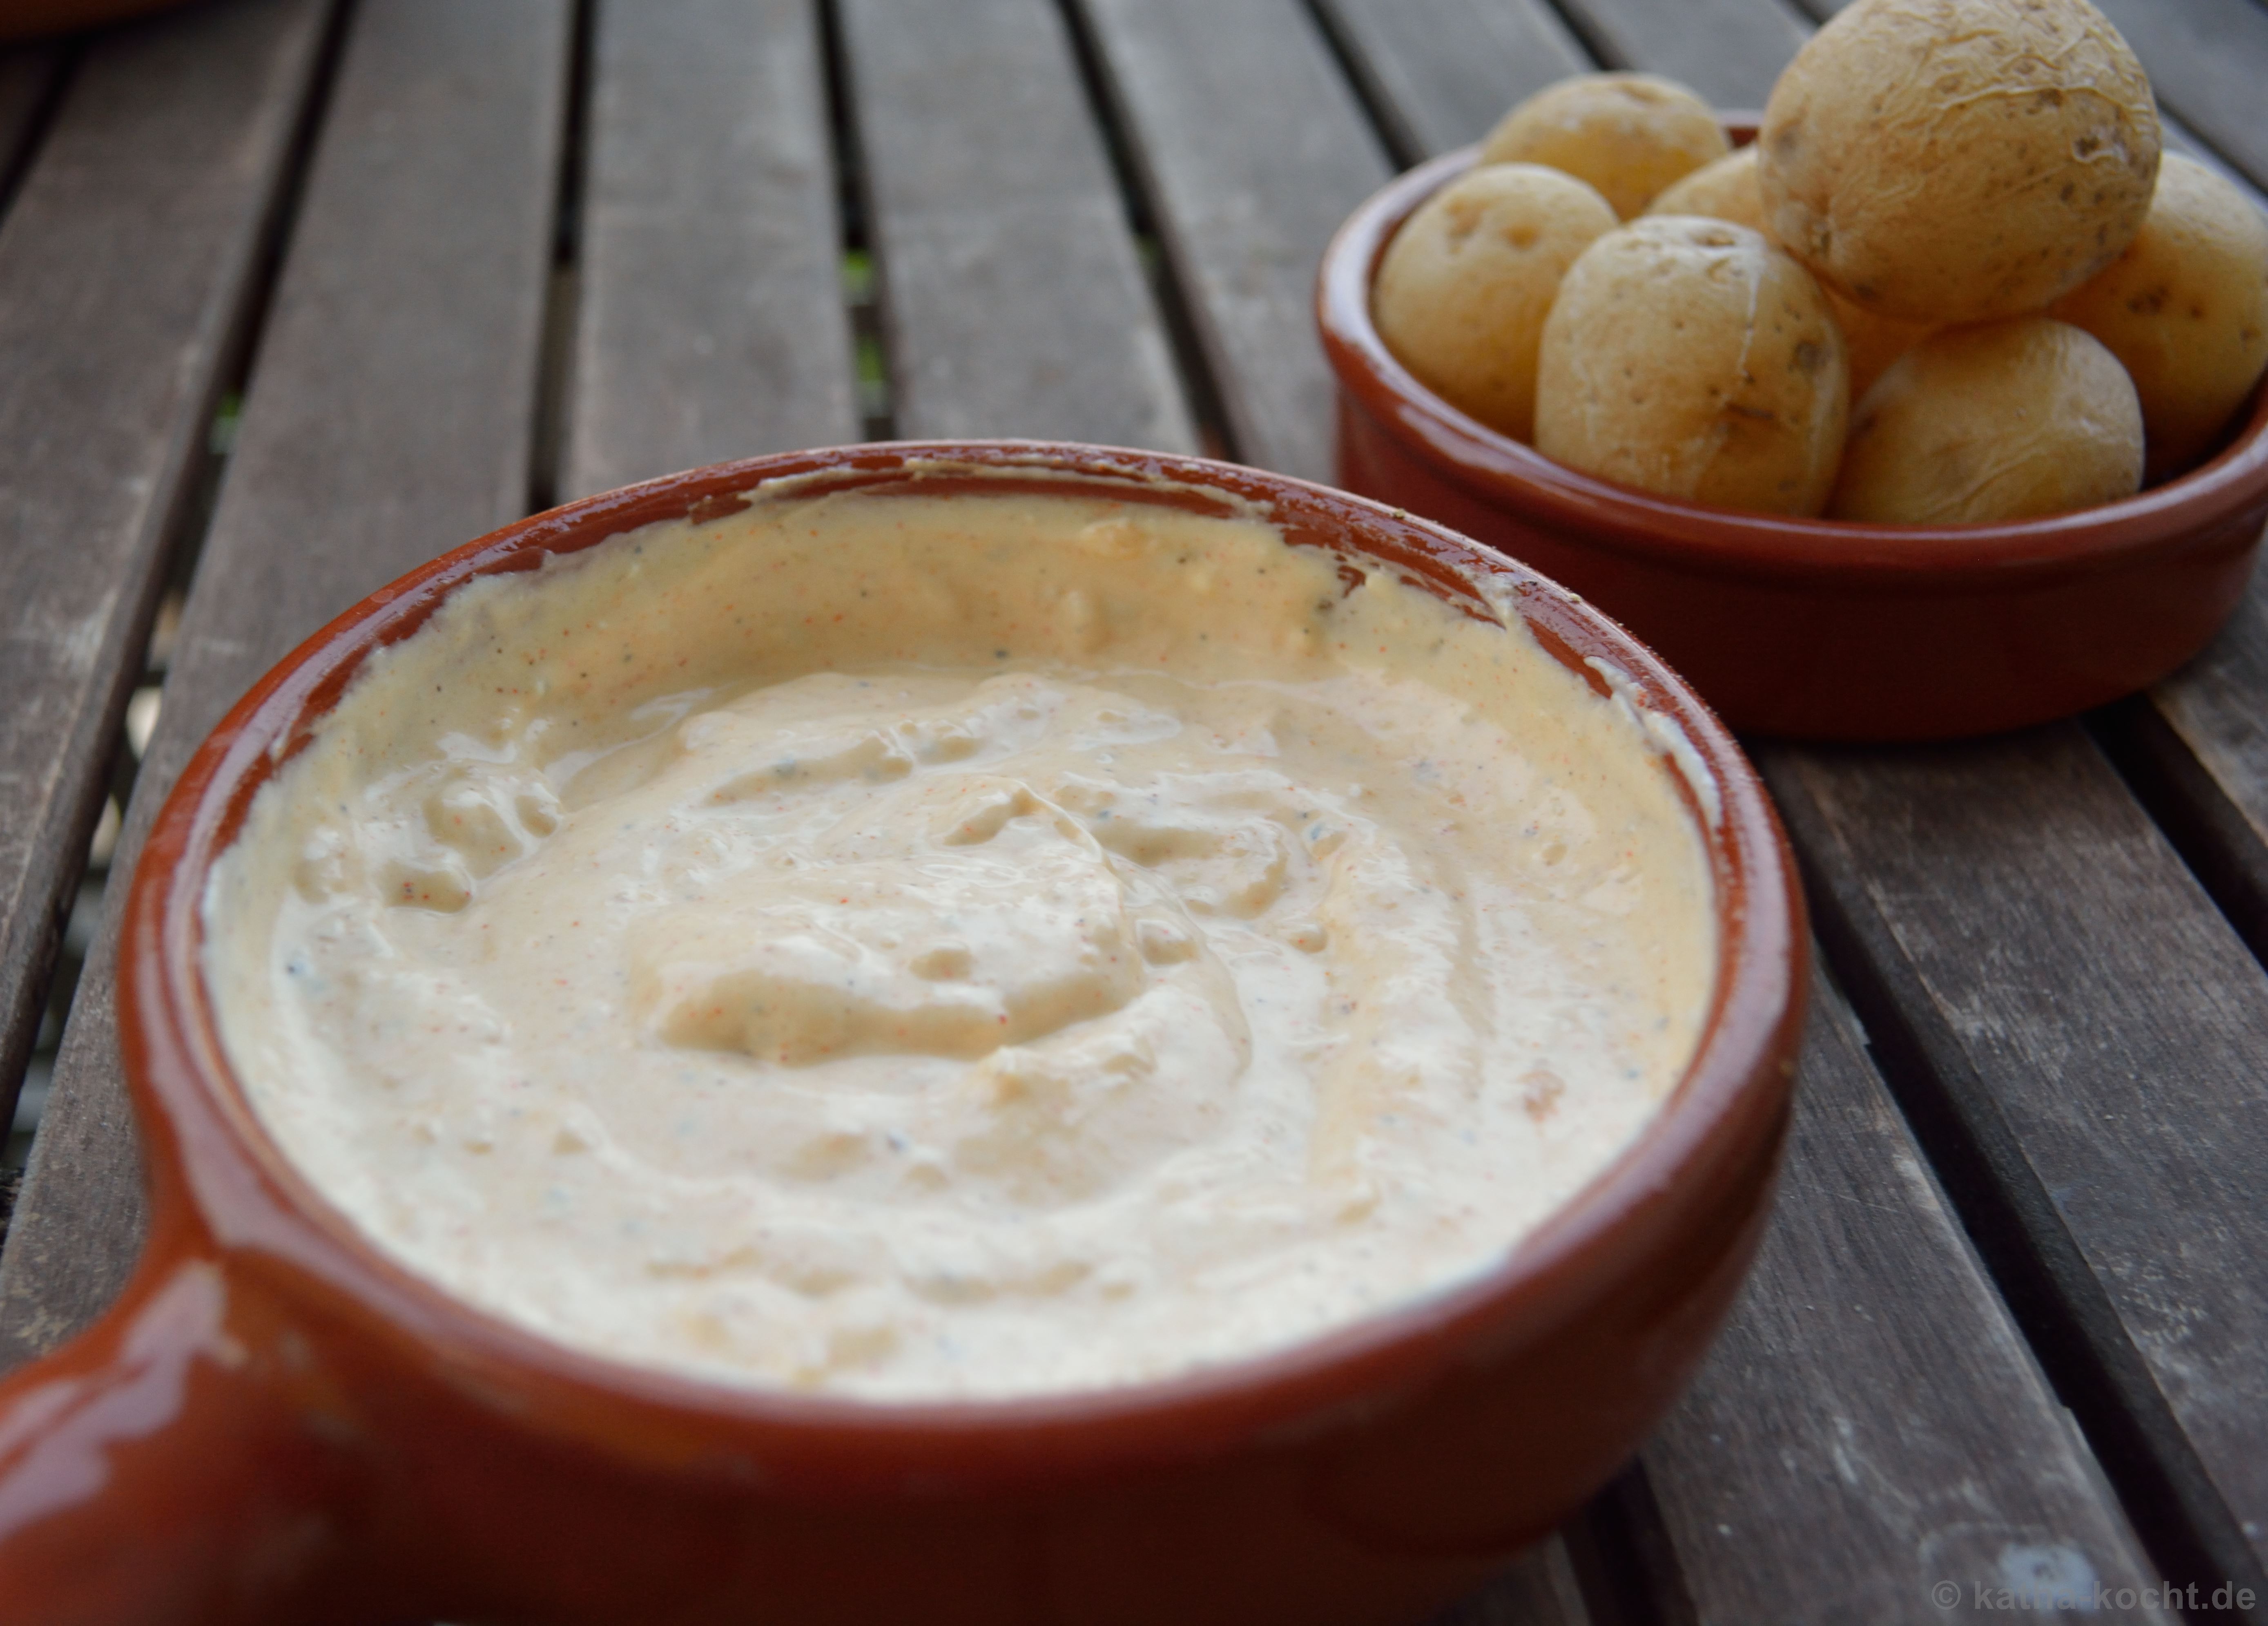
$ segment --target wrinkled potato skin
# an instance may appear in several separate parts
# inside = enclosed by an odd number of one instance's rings
[[[1940,332],[1896,361],[1859,404],[1829,513],[1831,518],[1876,522],[1941,525],[2017,520],[2072,511],[2132,495],[2140,485],[2144,426],[2134,389],[2115,357],[2095,338],[2067,324],[2036,316]]]
[[[1812,277],[1757,233],[1729,223],[1691,217],[1648,217],[1600,237],[1569,270],[1546,323],[1539,364],[1535,446],[1548,456],[1603,477],[1655,492],[1730,507],[1802,515],[1820,513],[1832,486],[1849,407],[1844,339]]]
[[[1573,175],[1598,189],[1623,221],[1631,219],[1665,187],[1727,152],[1728,144],[1714,112],[1692,90],[1668,79],[1635,73],[1600,73],[1563,78],[1514,106],[1489,134],[1480,156],[1482,164],[1523,162],[1541,164]]]
[[[1825,284],[1869,311],[1906,322],[1971,323],[2039,309],[2095,275],[2130,244],[2147,211],[2161,144],[2153,99],[2143,70],[2112,26],[2084,0],[1858,0],[1807,41],[1774,86],[1759,137],[1761,185],[1771,234]]]
[[[1565,270],[1593,240],[1617,225],[1614,211],[1594,189],[1571,176],[1537,165],[1512,164],[1474,169],[1428,199],[1400,228],[1381,261],[1373,295],[1374,321],[1387,346],[1425,385],[1462,410],[1515,440],[1532,437],[1537,352],[1545,320]]]
[[[1733,222],[1771,236],[1765,220],[1758,174],[1759,148],[1752,143],[1677,181],[1656,197],[1646,213],[1699,215]],[[1859,399],[1890,363],[1936,329],[1936,323],[1903,322],[1866,310],[1828,287],[1822,287],[1846,342],[1852,399]]]
[[[2132,378],[2146,431],[2146,476],[2159,480],[2199,462],[2268,365],[2268,220],[2233,184],[2191,159],[2169,153],[2161,166],[2154,203],[2139,233],[2117,262],[2052,307],[2050,314],[2091,333],[2115,354]]]

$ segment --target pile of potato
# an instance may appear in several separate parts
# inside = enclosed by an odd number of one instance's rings
[[[1478,166],[1413,212],[1381,259],[1373,303],[1381,336],[1420,381],[1468,414],[1565,463],[1626,484],[1718,506],[1881,522],[1935,524],[2024,519],[2117,499],[2208,456],[2268,363],[2268,222],[2234,184],[2187,158],[2164,156],[2148,80],[2120,35],[2086,0],[1856,0],[1810,40],[1778,80],[1755,144],[1731,152],[1713,112],[1687,88],[1647,75],[1598,74],[1561,81],[1513,108],[1488,137]]]

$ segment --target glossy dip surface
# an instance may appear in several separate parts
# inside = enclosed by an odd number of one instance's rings
[[[473,1304],[569,1343],[630,1361],[755,1383],[890,1400],[1033,1394],[1136,1382],[1283,1347],[1482,1270],[1607,1164],[1677,1081],[1696,1045],[1716,974],[1712,887],[1694,814],[1715,802],[1682,737],[1554,661],[1529,637],[1318,548],[1288,548],[1256,507],[1234,519],[1027,489],[1004,477],[992,494],[759,491],[752,506],[700,525],[671,521],[458,591],[421,632],[373,656],[314,739],[263,791],[207,888],[205,967],[229,1055],[259,1115],[291,1158],[379,1246]]]

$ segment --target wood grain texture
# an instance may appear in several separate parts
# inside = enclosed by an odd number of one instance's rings
[[[1690,1391],[1644,1455],[1697,1617],[1704,1622],[1934,1622],[1992,1618],[2002,1611],[1977,1608],[1978,1589],[2021,1588],[2046,1575],[2141,1589],[2157,1579],[1944,1201],[1909,1130],[1863,1053],[1856,1028],[1838,993],[1822,986],[1810,1015],[1794,1125],[1772,1225],[1733,1320]],[[1930,1589],[1951,1582],[1957,1605],[1941,1609]]]
[[[2099,722],[2122,768],[2257,956],[2268,954],[2268,580],[2258,576],[2229,625],[2197,660],[2154,688],[2146,698],[2113,707]]]
[[[1096,47],[1105,81],[1207,366],[1217,387],[1236,456],[1248,462],[1313,479],[1332,477],[1332,385],[1314,331],[1311,302],[1316,264],[1336,225],[1390,171],[1384,152],[1311,17],[1296,0],[1074,0]]]
[[[1591,70],[1594,63],[1545,0],[1318,0],[1331,19],[1396,157],[1403,162],[1480,140],[1513,104],[1563,77]]]
[[[866,183],[870,228],[879,250],[897,432],[910,438],[1021,435],[1194,452],[1197,440],[1160,319],[1144,282],[1122,196],[1079,79],[1071,40],[1053,0],[842,0],[840,11]]]
[[[1566,8],[1605,62],[1613,66],[1668,76],[1689,85],[1714,106],[1726,108],[1761,109],[1778,73],[1812,30],[1808,23],[1779,0],[1567,0]]]
[[[127,869],[160,800],[196,743],[246,686],[322,622],[407,568],[519,514],[528,485],[534,394],[569,43],[564,0],[394,0],[357,9],[247,400],[239,444],[190,596],[155,739],[142,765],[116,861]],[[114,1295],[139,1246],[143,1202],[134,1142],[118,1069],[112,993],[118,897],[113,896],[74,1004],[48,1105],[0,1267],[0,1363],[41,1352],[85,1323]]]
[[[326,10],[317,0],[236,0],[107,35],[87,55],[0,231],[0,1110],[11,1107],[36,1030],[60,932],[77,883],[152,612],[162,565],[202,455],[217,382],[247,310],[254,270],[317,57]]]
[[[581,246],[579,317],[563,494],[578,497],[703,463],[858,439],[850,336],[843,302],[822,56],[814,8],[804,0],[601,0],[597,11]]]
[[[2268,1214],[2258,1201],[2257,1171],[2268,1158],[2268,979],[2081,731],[2067,723],[1991,743],[1894,751],[1772,750],[1764,758],[1769,779],[1822,892],[1822,912],[1877,987],[1869,1027],[1910,1036],[1914,1064],[1977,1155],[1997,1205],[2043,1275],[2155,1470],[2213,1562],[2262,1594],[2260,1556],[2268,1548]]]

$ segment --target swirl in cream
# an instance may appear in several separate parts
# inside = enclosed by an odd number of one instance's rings
[[[1646,1119],[1690,1055],[1713,972],[1709,882],[1691,815],[1657,740],[1526,637],[1240,519],[1012,489],[990,496],[777,496],[711,526],[663,525],[457,595],[423,632],[375,659],[309,747],[262,794],[209,895],[207,964],[231,1056],[277,1141],[378,1244],[470,1301],[565,1341],[637,1363],[887,1399],[1030,1393],[1136,1381],[1285,1345],[1484,1268],[1597,1171]]]

